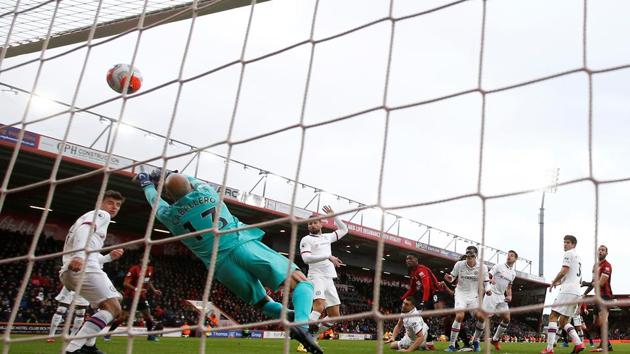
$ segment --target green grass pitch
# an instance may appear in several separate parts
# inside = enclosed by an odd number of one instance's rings
[[[206,353],[217,354],[229,353],[262,354],[283,353],[284,340],[236,339],[226,339],[208,338],[206,344]],[[133,354],[193,354],[199,351],[199,339],[191,338],[163,338],[159,343],[149,342],[141,336],[133,341]],[[376,353],[377,341],[342,341],[336,340],[334,341],[321,341],[320,343],[326,354]],[[36,354],[59,353],[61,345],[59,342],[51,344],[41,341],[11,345],[9,353],[20,354]],[[492,353],[526,354],[539,353],[545,344],[537,343],[505,343],[500,353],[493,349]],[[127,342],[125,337],[114,337],[111,342],[106,343],[99,338],[96,345],[107,354],[121,354],[126,353]],[[630,344],[617,344],[614,349],[614,353],[630,353]],[[561,348],[556,348],[555,354],[567,354],[571,352],[571,348]],[[442,352],[446,348],[446,343],[437,343],[438,350],[425,353],[435,353]],[[291,354],[296,353],[296,341],[291,341]],[[395,351],[385,348],[384,353],[394,353]],[[587,353],[592,348],[588,347],[583,353]]]

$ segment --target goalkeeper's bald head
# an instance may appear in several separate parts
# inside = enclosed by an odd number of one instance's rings
[[[177,201],[192,191],[192,187],[190,183],[186,177],[180,174],[175,173],[171,173],[166,179],[165,184],[165,188],[167,193],[169,197],[175,201]]]

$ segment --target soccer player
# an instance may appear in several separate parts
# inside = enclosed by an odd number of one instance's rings
[[[323,220],[316,220],[308,222],[309,235],[303,237],[300,242],[300,251],[302,259],[308,266],[308,278],[314,286],[314,298],[312,311],[309,316],[309,320],[314,321],[319,319],[324,314],[330,317],[336,317],[340,316],[340,299],[333,280],[337,277],[336,267],[342,266],[342,261],[338,258],[332,255],[331,244],[337,241],[346,235],[348,231],[346,224],[338,217],[334,217],[334,222],[338,229],[331,233],[322,233]],[[333,210],[329,205],[322,208],[325,214],[332,214]],[[328,323],[325,327],[331,327]],[[320,325],[314,325],[315,329]]]
[[[611,283],[612,266],[606,259],[608,252],[608,248],[604,245],[600,245],[598,248],[598,255],[599,263],[593,266],[593,279],[599,276],[599,293],[603,300],[611,301],[613,298]],[[593,328],[601,328],[602,325],[608,321],[608,311],[601,311],[597,305],[594,308]],[[587,289],[583,292],[586,296],[594,287],[594,280],[589,283],[585,283],[582,285],[587,285]],[[601,341],[599,347],[591,351],[593,352],[603,352],[602,343]],[[607,344],[608,348],[608,351],[612,351],[612,345],[609,340]]]
[[[457,279],[457,285],[455,289],[455,309],[459,310],[456,314],[451,329],[450,340],[449,347],[444,351],[453,352],[457,351],[455,345],[466,310],[476,308],[478,304],[478,283],[480,276],[483,280],[484,287],[488,288],[488,272],[487,267],[483,264],[478,264],[477,259],[478,249],[474,246],[468,246],[466,249],[466,260],[457,262],[450,274],[445,274],[444,279],[448,282],[452,283]],[[473,351],[480,351],[478,341],[476,347],[473,342]]]
[[[508,304],[512,301],[512,284],[516,276],[514,265],[518,258],[518,254],[514,251],[510,249],[505,263],[496,265],[489,271],[490,285],[488,290],[486,291],[482,305],[482,309],[487,312],[499,310],[509,310]],[[499,342],[501,338],[507,329],[510,322],[510,312],[505,312],[500,314],[501,321],[498,326],[491,340],[491,343],[499,352],[501,349]],[[482,334],[484,326],[484,318],[478,314],[477,317],[476,328],[472,338],[473,342],[473,348],[479,348],[479,339]]]
[[[420,264],[417,256],[413,254],[406,255],[406,265],[408,269],[408,274],[410,278],[409,289],[402,295],[401,300],[403,300],[410,296],[414,296],[415,298],[419,298],[420,303],[418,304],[421,309],[434,309],[433,295],[438,291],[438,281],[432,270],[422,264]]]
[[[408,314],[411,316],[399,319],[392,334],[386,342],[390,344],[390,349],[397,350],[401,352],[412,352],[419,349],[424,349],[426,345],[426,340],[428,333],[429,327],[424,321],[415,305],[417,300],[412,296],[407,296],[402,303],[402,314]],[[394,340],[404,327],[405,334],[399,342]]]
[[[75,291],[82,277],[81,271],[85,269],[83,284],[78,294],[87,300],[92,307],[98,307],[99,311],[88,319],[77,333],[77,336],[96,335],[121,313],[120,301],[120,295],[105,272],[101,268],[98,251],[87,253],[85,249],[94,250],[102,248],[107,235],[107,229],[110,222],[118,213],[125,198],[117,191],[107,190],[104,195],[102,202],[98,210],[87,212],[76,221],[70,229],[66,238],[64,246],[63,264],[60,273],[60,279],[68,290]],[[96,337],[71,340],[66,349],[66,353],[84,354],[89,353],[102,353],[95,347]]]
[[[54,299],[59,303],[55,313],[52,318],[49,332],[49,336],[53,336],[71,304],[74,298],[76,297],[76,309],[74,315],[75,316],[70,334],[71,335],[75,335],[79,330],[83,323],[86,310],[89,304],[89,302],[79,295],[63,286],[59,293]],[[123,255],[124,251],[123,249],[116,249],[106,255],[98,253],[99,261],[102,269],[103,264],[110,262],[119,258]],[[55,338],[48,338],[47,343],[55,343]]]
[[[275,291],[287,281],[293,291],[292,298],[294,312],[289,314],[297,321],[307,321],[312,308],[313,298],[313,286],[295,264],[290,264],[288,259],[260,242],[265,233],[259,228],[251,228],[230,233],[220,234],[216,259],[215,278],[243,300],[261,309],[266,316],[273,318],[279,318],[282,308],[281,304],[272,300],[266,293],[264,285]],[[180,235],[200,231],[204,232],[181,240],[207,267],[210,263],[215,235],[211,229],[216,218],[218,231],[226,231],[247,226],[231,214],[225,203],[219,203],[220,196],[211,186],[197,179],[176,173],[165,171],[166,176],[164,184],[165,197],[170,200],[171,205],[159,196],[154,185],[159,179],[160,171],[155,170],[151,175],[144,172],[137,175],[134,179],[143,188],[147,201],[152,205],[157,200],[156,218],[170,230],[173,235]],[[308,326],[290,327],[291,337],[302,343],[310,353],[324,353],[308,331]],[[215,217],[218,209],[219,214]]]
[[[434,295],[434,305],[435,309],[442,309],[447,308],[450,306],[454,306],[454,304],[448,304],[453,302],[455,291],[456,283],[448,283],[444,281],[438,282],[438,292]],[[466,327],[461,327],[457,338],[462,341],[464,346],[461,351],[472,349],[470,341],[471,337],[467,332]],[[445,334],[446,338],[450,338],[451,330],[451,326],[454,320],[454,315],[445,315],[443,318],[443,327],[445,330]],[[466,255],[462,255],[459,260],[464,262],[466,259]],[[457,339],[455,343],[455,348],[459,350],[459,344]],[[464,323],[469,314],[465,312]],[[436,297],[438,301],[435,301]]]
[[[549,319],[547,338],[547,347],[541,351],[541,354],[553,354],[553,347],[559,326],[564,329],[571,338],[575,346],[572,353],[578,353],[584,350],[584,345],[574,327],[570,324],[569,320],[575,313],[578,306],[577,301],[579,301],[581,280],[581,260],[575,249],[577,242],[576,236],[571,235],[566,235],[564,238],[564,248],[565,252],[561,269],[552,282],[550,290],[559,285],[561,286],[559,296],[555,299]],[[568,304],[561,303],[575,302]]]
[[[155,322],[151,314],[150,307],[147,298],[147,291],[149,290],[156,296],[161,296],[161,291],[155,288],[151,279],[154,269],[149,260],[145,274],[144,281],[140,286],[139,282],[142,264],[140,259],[138,264],[132,266],[128,271],[124,279],[123,284],[124,292],[122,306],[123,313],[113,323],[109,330],[110,334],[128,318],[129,311],[131,308],[133,299],[137,291],[140,291],[139,301],[137,306],[137,310],[141,311],[147,331],[153,331]],[[160,341],[155,335],[148,335],[146,340],[153,341]],[[104,337],[104,341],[108,341],[112,338],[109,334]]]

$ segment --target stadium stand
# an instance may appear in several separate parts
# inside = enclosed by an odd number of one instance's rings
[[[152,260],[155,269],[154,278],[156,287],[162,290],[161,297],[149,297],[155,317],[164,327],[179,327],[187,323],[195,323],[198,315],[187,306],[185,300],[201,298],[206,275],[204,266],[197,260],[184,254],[176,255],[153,255]],[[26,293],[21,304],[17,322],[36,323],[44,323],[49,320],[56,307],[54,298],[61,287],[57,274],[60,264],[58,258],[37,262]],[[369,272],[345,266],[339,274],[338,288],[342,303],[342,314],[370,311],[372,304],[373,278]],[[261,312],[237,298],[222,285],[214,282],[211,291],[211,301],[234,320],[239,323],[250,323],[264,320]],[[15,263],[0,267],[0,322],[7,320],[26,263]],[[400,296],[406,289],[406,279],[401,275],[391,275],[382,278],[380,310],[384,313],[399,313]],[[105,269],[120,290],[126,270],[142,255],[141,250],[127,251],[120,260],[106,264]],[[2,238],[4,246],[0,251],[0,256],[6,258],[25,253],[31,236],[9,232],[2,232]],[[376,333],[376,323],[371,319],[356,320],[339,322],[334,327],[335,333]],[[508,332],[508,336],[516,336],[520,341],[529,336],[536,336],[538,331],[524,323],[513,321]],[[63,243],[50,238],[42,238],[37,247],[37,254],[58,252],[62,249]],[[427,318],[433,334],[438,337],[445,332],[440,318]],[[625,337],[629,329],[613,325],[613,336],[621,338]],[[395,322],[387,321],[386,328],[393,328]],[[142,320],[138,319],[134,325],[142,326]],[[258,329],[277,329],[272,326]],[[279,294],[272,294],[279,301]]]

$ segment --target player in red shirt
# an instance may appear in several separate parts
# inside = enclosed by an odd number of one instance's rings
[[[140,291],[137,310],[141,312],[148,332],[153,330],[155,323],[150,311],[149,304],[147,300],[147,293],[149,290],[156,296],[161,296],[161,291],[155,288],[151,280],[154,271],[150,258],[145,273],[144,282],[139,284],[142,266],[141,261],[137,264],[132,266],[128,271],[124,279],[123,287],[124,297],[123,295],[122,308],[123,312],[121,316],[115,320],[109,330],[111,333],[121,324],[126,321],[136,292]],[[147,339],[150,341],[158,341],[157,337],[153,335],[148,335]],[[109,335],[103,337],[106,341],[110,339]]]
[[[593,279],[599,278],[599,293],[602,299],[609,301],[613,299],[613,295],[611,285],[612,266],[606,259],[608,252],[608,248],[604,245],[600,245],[598,249],[598,255],[599,263],[593,266]],[[599,306],[594,307],[593,329],[600,327],[604,323],[608,323],[608,311],[599,311]],[[588,287],[583,294],[586,295],[594,288],[595,282],[583,282],[583,285]],[[591,351],[592,352],[602,352],[603,350],[602,345],[603,339],[598,348]],[[612,351],[612,346],[610,342],[608,342],[608,351]]]
[[[419,263],[418,257],[413,254],[406,255],[406,263],[408,270],[408,274],[410,278],[409,289],[402,295],[401,300],[403,300],[410,296],[413,296],[419,299],[419,304],[416,304],[419,309],[434,309],[434,301],[433,296],[438,290],[438,280],[430,269],[424,265]]]

